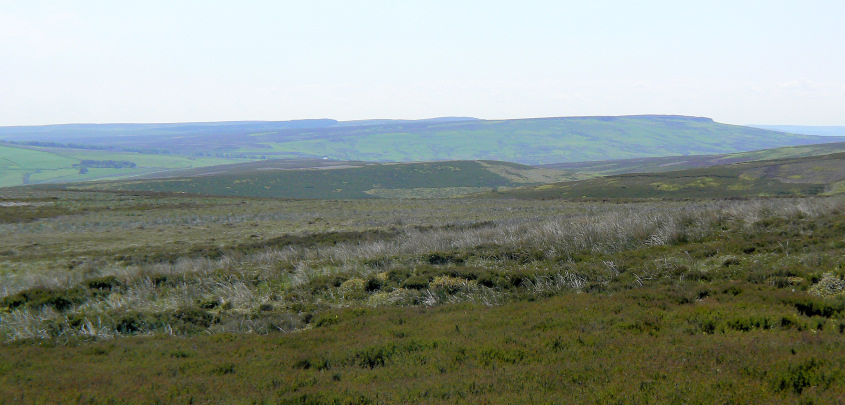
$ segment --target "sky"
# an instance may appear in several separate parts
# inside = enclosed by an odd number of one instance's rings
[[[647,1],[495,1],[430,0],[374,1],[248,1],[178,1],[0,0],[0,125],[35,125],[68,123],[175,122],[331,118],[342,120],[382,118],[417,119],[446,116],[468,116],[490,119],[599,115],[672,114],[710,117],[722,123],[747,124],[845,125],[845,1],[832,1]]]

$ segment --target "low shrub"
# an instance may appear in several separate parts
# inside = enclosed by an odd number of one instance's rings
[[[411,276],[411,271],[408,269],[393,269],[386,273],[386,281],[396,283],[400,283]]]
[[[803,298],[795,299],[793,305],[800,314],[810,317],[815,316],[820,316],[826,318],[831,318],[839,316],[845,312],[845,300],[839,300],[810,297],[805,297]]]
[[[114,328],[120,333],[125,334],[135,334],[170,327],[174,333],[194,333],[206,329],[212,325],[220,322],[220,318],[197,307],[185,307],[173,312],[165,312],[151,313],[136,311],[125,313],[117,317]]]
[[[20,307],[39,308],[49,306],[54,307],[56,310],[63,311],[67,309],[71,306],[82,302],[86,299],[87,293],[80,288],[66,289],[50,289],[38,287],[22,291],[10,296],[4,297],[0,303],[0,308],[5,308],[9,310],[15,309]]]
[[[198,307],[204,309],[212,309],[216,308],[221,305],[221,299],[214,297],[210,298],[206,298],[200,299],[196,301]]]
[[[315,327],[323,327],[328,326],[339,323],[341,321],[336,314],[322,314],[315,317],[317,319],[313,323]]]
[[[497,251],[491,257],[498,260],[504,260],[513,261],[521,264],[525,264],[545,260],[546,256],[544,252],[539,250],[527,250],[523,251]]]
[[[419,303],[421,291],[416,290],[412,290],[401,288],[399,288],[389,292],[377,292],[371,295],[367,300],[367,304],[373,306],[409,305],[415,305]]]
[[[327,359],[322,358],[313,360],[305,358],[294,363],[293,368],[296,369],[307,370],[312,368],[318,371],[326,370],[330,368],[330,364]]]
[[[836,374],[841,375],[841,373],[827,373],[822,370],[824,363],[814,358],[810,359],[797,365],[789,365],[785,371],[775,379],[774,387],[778,391],[790,391],[796,394],[800,394],[805,390],[811,387],[819,386],[825,389],[836,379]]]
[[[89,279],[84,283],[86,287],[90,289],[101,290],[110,290],[113,288],[121,285],[120,281],[116,277],[112,275],[113,276],[107,276]]]
[[[478,286],[478,282],[474,280],[469,280],[461,278],[444,275],[434,277],[430,284],[431,288],[445,291],[448,293],[453,294],[462,291],[471,290]]]
[[[339,287],[339,291],[344,298],[361,298],[364,296],[367,283],[363,280],[359,278],[352,278],[342,283]]]
[[[448,253],[436,252],[428,255],[427,260],[428,263],[434,265],[460,264],[464,264],[464,259],[461,257],[454,254]]]
[[[380,290],[384,285],[385,281],[377,276],[368,278],[364,286],[364,290],[371,293]]]
[[[431,277],[424,275],[416,275],[408,278],[401,283],[401,287],[404,288],[418,290],[426,289],[428,287]]]
[[[377,367],[381,367],[385,366],[387,362],[393,358],[405,354],[421,350],[425,347],[416,341],[409,341],[398,344],[392,343],[368,347],[364,349],[358,350],[348,356],[346,363],[352,363],[362,368],[372,369]]]
[[[347,279],[346,277],[339,275],[334,275],[330,276],[324,276],[316,277],[310,280],[303,288],[314,293],[316,293],[327,290],[332,287],[336,288],[341,286]]]
[[[753,316],[749,317],[735,317],[726,321],[726,328],[731,330],[744,331],[749,331],[755,329],[770,329],[775,326],[775,322],[764,316]]]
[[[845,294],[845,280],[837,276],[831,272],[827,272],[822,275],[821,279],[808,290],[808,293],[816,296],[825,297],[831,297]]]
[[[221,375],[234,374],[235,372],[235,365],[232,363],[224,363],[214,368],[213,371],[214,374]]]

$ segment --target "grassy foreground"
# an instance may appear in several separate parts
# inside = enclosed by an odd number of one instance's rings
[[[845,199],[823,198],[694,201],[588,202],[468,199],[430,200],[289,201],[123,193],[13,190],[0,217],[0,283],[3,287],[0,307],[0,402],[337,403],[456,402],[479,403],[546,402],[647,403],[651,402],[834,403],[845,399]]]
[[[27,343],[2,346],[0,396],[8,401],[86,403],[127,402],[346,403],[453,402],[490,403],[557,403],[564,402],[629,403],[682,402],[703,403],[726,402],[742,403],[805,402],[834,403],[841,400],[845,386],[842,326],[820,316],[805,317],[780,302],[790,299],[774,288],[737,283],[700,288],[704,300],[670,287],[602,295],[568,293],[552,297],[494,307],[463,304],[433,308],[384,308],[330,311],[320,326],[294,334],[244,335],[225,334],[188,337],[156,336],[60,346]]]

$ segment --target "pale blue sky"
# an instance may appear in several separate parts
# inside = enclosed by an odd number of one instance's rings
[[[362,1],[75,1],[0,0],[0,126],[81,122],[168,122],[244,120],[419,118],[443,116],[473,116],[481,118],[511,118],[584,115],[679,114],[711,117],[721,122],[747,124],[845,125],[845,1],[832,1]]]

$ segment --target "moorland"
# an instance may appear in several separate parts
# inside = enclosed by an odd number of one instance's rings
[[[0,188],[0,402],[43,403],[408,403],[666,403],[835,403],[845,400],[845,202],[841,143],[728,154],[580,163],[586,167],[542,167],[486,160],[377,164],[363,160],[269,160],[168,172],[131,179]],[[467,120],[444,120],[414,125],[494,125]]]
[[[340,161],[407,162],[461,160],[497,160],[531,165],[603,160],[685,155],[707,155],[733,153],[780,147],[845,141],[845,137],[812,136],[718,123],[709,118],[678,116],[647,115],[614,117],[570,117],[500,120],[483,120],[468,118],[444,118],[412,121],[394,120],[338,121],[326,119],[272,122],[239,122],[160,124],[78,124],[31,127],[0,127],[0,139],[7,142],[4,146],[23,146],[33,149],[48,148],[47,152],[58,153],[56,149],[92,151],[223,158],[327,159]]]

